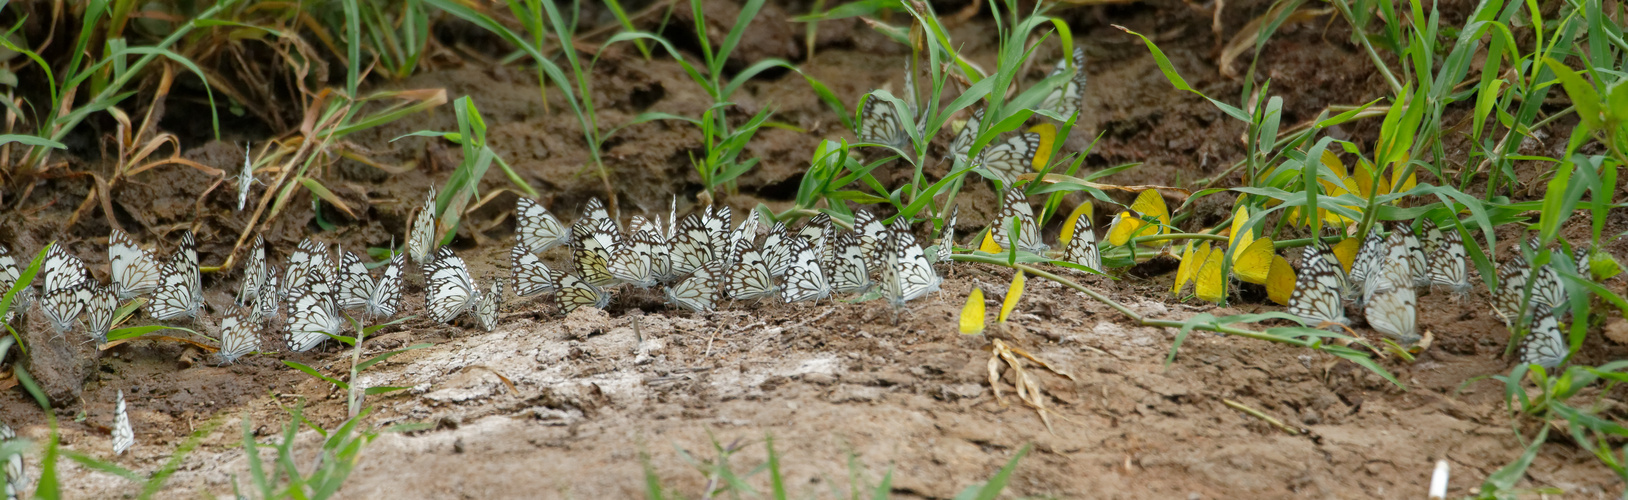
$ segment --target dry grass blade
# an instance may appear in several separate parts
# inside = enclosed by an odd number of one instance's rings
[[[1014,385],[1018,398],[1036,411],[1049,432],[1055,434],[1050,418],[1051,413],[1045,403],[1045,396],[1038,377],[1025,368],[1026,363],[1020,357],[1028,359],[1040,367],[1071,380],[1076,380],[1071,374],[1061,371],[1021,349],[1009,345],[1001,339],[992,339],[991,356],[987,364],[991,386],[996,402],[1005,408],[1006,404],[1002,399],[999,387],[1000,367],[1003,362],[1012,369],[1015,378]]]
[[[1244,413],[1262,420],[1292,435],[1299,435],[1306,434],[1305,430],[1288,426],[1280,420],[1255,409],[1238,402],[1228,399],[1222,399],[1223,403],[1227,406],[1238,410]]]

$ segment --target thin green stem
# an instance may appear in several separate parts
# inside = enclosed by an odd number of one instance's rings
[[[1403,89],[1402,85],[1377,53],[1368,40],[1366,34],[1359,29],[1348,3],[1344,0],[1334,0],[1334,4],[1341,14],[1357,32],[1354,36],[1362,46],[1381,74],[1393,90],[1393,94],[1401,94]]]

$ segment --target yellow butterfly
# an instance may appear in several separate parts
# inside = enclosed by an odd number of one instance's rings
[[[1193,240],[1189,240],[1181,254],[1180,264],[1178,268],[1176,280],[1171,290],[1172,295],[1179,296],[1183,288],[1194,279],[1199,268],[1207,257],[1210,250],[1210,245],[1208,241],[1201,243],[1195,251]]]
[[[1287,306],[1296,287],[1296,273],[1284,256],[1274,255],[1272,261],[1270,270],[1265,284],[1267,291],[1268,298],[1278,304]]]
[[[1249,246],[1233,249],[1232,262],[1232,272],[1240,281],[1265,285],[1275,258],[1274,242],[1269,238],[1263,237],[1253,241]]]
[[[975,287],[969,295],[960,315],[959,326],[960,333],[970,335],[982,333],[985,328],[985,311],[984,296],[980,288]]]
[[[1195,293],[1200,299],[1215,303],[1220,303],[1226,295],[1226,282],[1222,270],[1225,252],[1218,249],[1210,252],[1202,265],[1196,273]]]
[[[1130,206],[1131,212],[1121,212],[1112,224],[1109,231],[1108,240],[1111,244],[1121,246],[1125,244],[1134,236],[1145,236],[1163,234],[1171,222],[1171,217],[1161,195],[1155,190],[1150,189],[1142,191]],[[1148,228],[1149,223],[1142,218],[1151,217],[1158,221],[1158,227]]]
[[[1020,270],[1016,274],[1003,301],[1001,309],[998,316],[997,321],[1002,323],[1006,322],[1012,310],[1014,310],[1023,293],[1026,282],[1026,278],[1024,272]]]

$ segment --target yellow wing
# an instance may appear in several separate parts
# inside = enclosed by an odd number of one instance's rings
[[[1187,284],[1191,282],[1210,251],[1210,245],[1208,241],[1202,242],[1195,251],[1193,240],[1189,240],[1183,251],[1177,273],[1176,281],[1172,288],[1171,293],[1179,297],[1182,290]]]
[[[983,239],[979,246],[978,250],[985,253],[998,254],[1002,252],[1002,247],[994,242],[992,235],[994,231],[985,231]]]
[[[1332,246],[1332,250],[1339,262],[1345,273],[1349,274],[1354,263],[1354,259],[1360,248],[1360,242],[1358,238],[1347,238]]]
[[[1234,250],[1232,272],[1242,281],[1258,284],[1265,284],[1271,270],[1272,261],[1275,254],[1274,243],[1270,238],[1262,237],[1240,250]]]
[[[1141,192],[1132,204],[1130,208],[1137,213],[1143,216],[1154,216],[1162,226],[1169,226],[1171,222],[1171,218],[1163,198],[1157,190],[1149,189]],[[1165,227],[1161,227],[1156,231],[1147,234],[1163,234]]]
[[[1034,171],[1038,172],[1049,162],[1049,158],[1056,135],[1056,127],[1048,123],[1044,123],[1029,128],[1028,132],[1040,134],[1039,146],[1034,153],[1032,161],[1032,167]]]
[[[1059,236],[1059,246],[1066,247],[1072,240],[1075,222],[1080,216],[1093,217],[1094,208],[1091,199],[1083,202],[1073,210],[1063,222],[1062,231]]]
[[[998,318],[998,322],[1004,323],[1021,298],[1026,282],[1025,274],[1021,270],[1016,273],[1003,302]]]
[[[1203,300],[1219,304],[1225,296],[1226,291],[1224,278],[1222,272],[1225,252],[1218,249],[1210,252],[1203,265],[1197,272],[1195,290],[1196,295]]]
[[[969,335],[981,333],[985,328],[985,311],[984,296],[980,288],[975,287],[969,295],[960,315],[959,324],[960,333]]]
[[[1296,280],[1295,271],[1285,258],[1279,255],[1274,255],[1271,264],[1271,269],[1265,284],[1269,299],[1281,305],[1287,306],[1295,288]]]
[[[1130,212],[1122,211],[1115,218],[1111,225],[1107,235],[1107,239],[1110,244],[1117,246],[1122,246],[1128,243],[1131,237],[1138,234],[1146,226],[1146,222],[1136,217]]]
[[[1240,205],[1235,212],[1230,229],[1230,233],[1229,248],[1244,249],[1249,247],[1254,241],[1253,229],[1246,228],[1246,222],[1249,218],[1249,212],[1246,206]],[[1237,255],[1234,255],[1234,263],[1238,259]]]

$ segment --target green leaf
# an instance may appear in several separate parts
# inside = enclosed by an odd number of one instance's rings
[[[165,330],[178,330],[200,335],[198,332],[185,328],[158,324],[127,327],[114,329],[108,332],[107,338],[108,342],[139,337],[153,332]]]
[[[334,378],[322,374],[315,369],[299,362],[287,360],[281,361],[286,365],[328,382],[346,390],[350,389],[349,384]]]
[[[409,389],[412,387],[382,386],[377,387],[370,387],[365,389],[364,393],[370,396]]]
[[[1604,127],[1601,99],[1594,86],[1585,80],[1570,68],[1551,58],[1546,57],[1542,60],[1552,70],[1566,92],[1577,112],[1580,122],[1583,135]]]
[[[15,134],[4,134],[0,136],[0,145],[4,145],[10,143],[19,143],[30,146],[43,147],[66,150],[67,148],[64,144],[50,139],[35,136]]]

